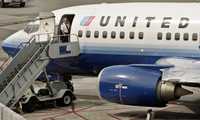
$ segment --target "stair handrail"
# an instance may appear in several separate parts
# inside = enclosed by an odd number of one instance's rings
[[[30,41],[25,42],[21,42],[17,47],[16,49],[18,50],[21,46],[28,45],[32,42],[32,40],[36,38],[36,36],[46,35],[44,34],[48,35],[53,34],[55,33],[42,33],[40,34],[36,34],[32,35],[30,39],[28,40]],[[4,69],[4,67],[12,58],[10,55],[0,66],[0,71],[1,73]],[[66,35],[54,35],[53,38],[65,36],[69,37],[73,35],[74,36],[76,36],[78,42],[79,42],[79,38],[77,34],[70,34]],[[55,40],[53,39],[53,41],[57,41]]]
[[[56,38],[55,37],[54,35],[53,37],[48,39],[48,41],[45,41],[48,43],[44,49],[43,50],[43,51],[48,49],[49,46],[55,42],[53,41],[57,41],[56,40],[52,38]],[[33,38],[37,38],[34,36],[38,36],[43,35],[46,33],[42,34],[37,34],[33,35],[29,41],[28,42],[24,42],[21,44],[25,43],[26,45],[31,43],[31,41]],[[36,55],[38,51],[38,49],[31,57],[27,62],[21,69],[22,69],[32,61],[32,57]],[[77,37],[77,41],[79,41],[78,36],[75,34],[72,34],[68,35],[64,35],[66,36],[72,36],[73,35]],[[56,35],[56,37],[58,37],[63,36],[63,35]],[[21,71],[18,71],[18,74],[16,75],[17,77],[20,72],[21,74]],[[47,33],[45,34],[48,35],[49,38],[49,34],[53,34],[51,33]],[[38,43],[43,44],[41,42]],[[34,39],[35,41],[37,40],[35,39]]]

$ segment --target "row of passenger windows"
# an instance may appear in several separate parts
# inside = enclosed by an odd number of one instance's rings
[[[169,40],[173,39],[171,38],[173,37],[176,41],[177,39],[177,41],[182,39],[186,41],[189,40],[189,33],[185,33],[181,35],[182,34],[178,33],[173,34],[169,32],[165,34],[167,35],[165,37],[167,38],[164,38],[164,39]],[[198,33],[192,33],[192,39],[193,41],[197,41],[198,39]],[[159,40],[163,40],[163,38],[163,33],[159,32],[157,35],[157,39]]]
[[[115,31],[112,31],[109,35],[107,31],[103,31],[102,34],[102,38],[106,38],[105,39],[109,37],[113,39],[116,39],[114,38],[118,37],[117,35],[118,35]],[[125,32],[121,31],[119,34],[119,37],[120,39],[124,39],[125,37]],[[91,31],[86,31],[85,36],[86,38],[90,38],[92,35]],[[99,38],[100,36],[100,35],[99,31],[94,31],[94,38]],[[144,33],[143,32],[139,32],[138,34],[138,38],[141,39],[145,38],[144,37]],[[135,32],[130,32],[129,37],[131,38],[129,39],[134,39],[135,37]],[[79,30],[81,31],[78,31],[78,37],[81,37],[79,38],[83,37],[83,31]]]
[[[167,33],[158,32],[157,35],[157,40],[173,40],[171,39],[177,40],[177,41],[182,39],[186,41],[189,40],[189,33],[185,33],[181,35],[182,34],[178,33],[173,34],[169,32]],[[106,38],[105,39],[109,37],[113,39],[116,39],[114,38],[119,37],[120,39],[124,39],[125,37],[125,32],[122,31],[117,34],[115,31],[112,31],[109,35],[107,31],[103,31],[102,34],[102,38]],[[197,41],[198,39],[198,33],[192,33],[192,39],[193,41]],[[85,32],[85,36],[86,38],[90,38],[92,36],[92,32],[88,30],[88,31]],[[100,32],[95,30],[93,34],[94,38],[99,38],[100,36]],[[135,39],[135,37],[136,33],[134,32],[129,32],[129,39]],[[144,39],[144,33],[142,32],[137,33],[138,35],[138,39]],[[83,32],[84,31],[80,30],[78,32],[78,37],[83,37]],[[117,36],[118,34],[119,36]]]

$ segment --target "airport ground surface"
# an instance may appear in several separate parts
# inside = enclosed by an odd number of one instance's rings
[[[41,110],[37,110],[36,112],[29,114],[22,115],[29,120],[144,120],[146,115],[147,108],[136,107],[128,106],[123,106],[115,104],[105,102],[98,99],[98,95],[96,87],[97,78],[90,78],[75,76],[73,79],[75,87],[75,92],[79,99],[75,103],[74,111],[71,107],[55,108],[45,108]],[[35,18],[39,12],[47,12],[52,10],[75,5],[109,2],[130,2],[135,0],[93,0],[30,0],[25,8],[0,8],[0,43],[8,36],[13,33],[20,29],[24,28],[26,24],[10,25],[1,27],[1,25],[13,22],[25,20]],[[195,114],[193,111],[186,107],[181,105],[169,105],[168,107],[160,109],[155,109],[155,120],[164,120],[168,119],[172,120],[176,119],[177,120],[200,120],[200,114]],[[5,60],[6,56],[0,49],[0,60]],[[144,0],[149,2],[153,0]],[[185,0],[176,0],[180,2]],[[170,1],[175,1],[173,0],[167,0]],[[197,0],[192,1],[197,2]],[[138,0],[136,1],[142,1]]]
[[[94,78],[90,77],[90,78],[75,76],[73,80],[75,87],[75,93],[78,97],[78,98],[75,102],[75,103],[74,107],[71,106],[59,108],[60,107],[54,108],[51,104],[51,107],[47,108],[43,108],[42,110],[38,110],[33,113],[29,114],[24,114],[23,116],[28,120],[145,120],[146,118],[146,113],[149,108],[138,107],[132,106],[127,106],[110,103],[109,103],[105,101],[99,100],[98,95],[96,82],[98,78]],[[197,114],[187,107],[186,107],[182,105],[174,105],[172,104],[167,107],[163,108],[155,108],[152,110],[156,112],[155,113],[154,116],[155,120],[199,120],[200,118],[200,114]]]

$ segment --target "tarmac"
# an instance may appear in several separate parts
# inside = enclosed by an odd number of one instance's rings
[[[41,109],[37,110],[33,113],[28,113],[30,114],[24,113],[23,116],[28,120],[146,120],[146,111],[151,108],[142,107],[128,106],[115,104],[100,100],[98,96],[97,79],[96,77],[86,77],[74,76],[73,80],[75,88],[75,93],[78,97],[73,106],[63,107],[55,107],[51,106]],[[86,4],[102,3],[109,2],[107,3],[114,2],[130,2],[135,0],[91,0],[28,0],[27,6],[24,8],[13,7],[5,8],[0,8],[0,25],[7,24],[20,21],[32,19],[38,16],[39,12],[48,12],[57,9],[70,6]],[[200,112],[197,113],[193,111],[194,109],[189,108],[183,105],[176,105],[172,104],[164,108],[153,108],[155,120],[200,120]],[[27,23],[11,25],[0,27],[0,43],[10,35],[15,32],[19,30],[24,28]],[[5,60],[8,56],[0,49],[0,61]],[[153,0],[137,0],[140,1],[145,1],[149,2]],[[181,2],[189,2],[182,0],[175,0]],[[193,0],[193,2],[198,2],[197,0]],[[170,1],[175,1],[173,0],[167,0]]]
[[[98,90],[97,83],[98,79],[95,77],[86,77],[74,76],[73,81],[75,89],[75,93],[78,98],[74,103],[74,105],[66,107],[56,107],[52,105],[50,105],[44,108],[36,110],[34,113],[26,113],[22,115],[28,120],[145,120],[146,118],[146,114],[149,109],[152,109],[153,111],[154,120],[199,120],[200,118],[200,112],[195,112],[200,109],[198,109],[194,111],[195,106],[191,107],[193,106],[188,107],[183,105],[175,104],[170,104],[166,107],[162,108],[157,108],[141,107],[122,105],[106,102],[108,101],[101,100],[98,96]]]

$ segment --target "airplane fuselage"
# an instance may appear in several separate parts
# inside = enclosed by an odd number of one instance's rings
[[[78,73],[82,72],[90,73],[98,71],[106,66],[126,64],[153,64],[161,58],[172,57],[183,57],[199,59],[200,57],[200,48],[199,50],[200,43],[199,39],[200,17],[198,13],[200,9],[199,5],[196,3],[147,3],[125,3],[123,4],[107,4],[73,7],[54,11],[54,13],[57,17],[57,25],[61,20],[61,16],[68,15],[74,15],[74,16],[71,28],[71,34],[76,34],[79,38],[81,49],[81,55],[75,60],[69,63],[64,61],[66,59],[57,59],[55,63],[61,66],[66,67],[67,71]],[[70,39],[73,41],[74,37]]]
[[[197,11],[200,11],[200,7],[198,3],[123,3],[121,4],[104,4],[80,6],[65,8],[53,11],[54,12],[58,35],[60,30],[59,29],[63,18],[67,16],[71,19],[70,34],[77,35],[80,45],[81,55],[75,59],[70,60],[64,58],[60,59],[53,59],[48,67],[50,72],[63,72],[71,74],[89,74],[98,73],[102,68],[113,65],[140,64],[153,64],[158,60],[162,58],[175,57],[200,59],[200,37],[199,33],[200,25],[200,17]],[[21,31],[9,37],[4,43],[3,47],[7,52],[8,54],[13,55],[15,50],[20,43],[28,40],[26,30],[21,30]],[[72,36],[69,41],[77,41],[76,37]],[[31,24],[38,25],[38,21]],[[62,68],[62,70],[58,71],[57,67]],[[36,32],[35,26],[32,32]],[[27,26],[28,30],[33,28]]]

